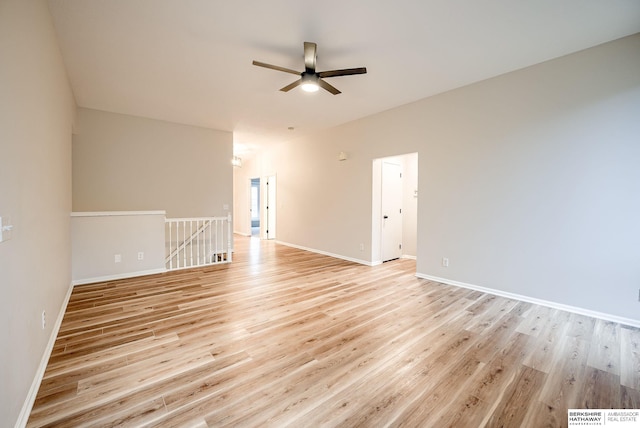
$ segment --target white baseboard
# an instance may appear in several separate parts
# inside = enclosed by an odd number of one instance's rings
[[[417,260],[417,257],[413,255],[403,255],[399,258],[404,259]]]
[[[416,273],[416,277],[433,281],[447,284],[478,291],[503,297],[522,301],[561,310],[591,317],[626,325],[640,328],[640,320],[636,320],[573,306],[523,295],[466,283],[419,273]]]
[[[33,406],[40,386],[60,328],[71,295],[73,290],[73,284],[70,284],[50,335],[48,343],[43,354],[39,365],[28,393],[18,418],[15,425],[16,428],[24,428],[27,423]]]
[[[74,286],[99,282],[111,281],[115,280],[131,278],[141,276],[163,273],[168,271],[164,268],[140,271],[97,277],[75,280],[74,279],[72,283]]]
[[[369,266],[374,266],[382,263],[380,262],[371,262],[364,260],[349,257],[337,254],[315,249],[297,245],[277,240],[275,242],[279,244],[295,248],[302,250],[311,252],[336,258],[352,262]]]
[[[246,237],[250,237],[252,236],[249,232],[249,234],[243,232],[237,231],[233,231],[233,234],[235,234]]]

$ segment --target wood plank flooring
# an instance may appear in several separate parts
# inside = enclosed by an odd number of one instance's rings
[[[28,423],[29,427],[124,426],[170,427],[174,426],[311,427],[328,426],[391,427],[566,427],[568,408],[640,408],[640,331],[636,328],[415,278],[415,261],[401,260],[368,267],[267,242],[235,236],[236,253],[232,264],[75,287]]]

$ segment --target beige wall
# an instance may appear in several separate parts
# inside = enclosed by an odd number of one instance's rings
[[[383,112],[309,137],[277,145],[254,162],[268,166],[278,176],[278,240],[355,259],[364,259],[372,255],[372,159],[414,152],[419,154],[419,184],[417,242],[417,273],[585,309],[639,321],[640,253],[636,249],[640,238],[640,145],[637,140],[640,133],[640,34]],[[335,158],[341,150],[350,153],[348,161],[340,162]],[[441,257],[449,257],[450,267],[442,268]],[[359,243],[365,243],[365,252],[359,250]]]
[[[233,167],[233,188],[234,220],[233,227],[234,233],[241,234],[247,236],[251,235],[250,218],[250,179],[260,177],[261,173],[255,165],[256,163],[255,159],[262,157],[258,156],[256,157],[243,159],[242,167]]]
[[[130,211],[165,210],[168,217],[225,216],[232,208],[232,133],[95,110],[80,108],[78,112],[78,121],[73,140],[73,211]]]
[[[418,153],[412,153],[402,156],[403,164],[403,256],[417,257],[417,225],[418,199],[415,192],[418,188]]]
[[[16,423],[52,334],[53,328],[71,284],[69,215],[71,208],[71,136],[75,103],[69,86],[46,1],[2,0],[0,4],[0,216],[9,216],[14,226],[11,240],[0,243],[0,343],[0,426],[9,427]],[[41,312],[46,310],[47,326],[41,329]]]
[[[72,213],[71,224],[72,259],[72,279],[74,284],[81,284],[117,278],[128,277],[165,271],[165,212],[119,212],[97,213]],[[115,262],[115,254],[121,255],[121,262]],[[137,259],[140,252],[142,253],[142,260]]]

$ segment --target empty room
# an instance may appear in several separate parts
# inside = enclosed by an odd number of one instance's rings
[[[0,427],[188,426],[297,427],[337,426],[484,427],[640,426],[640,387],[640,3],[626,0],[498,1],[301,2],[134,0],[0,0],[0,311],[3,317],[0,358]]]

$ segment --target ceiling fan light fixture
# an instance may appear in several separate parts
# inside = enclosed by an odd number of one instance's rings
[[[315,83],[306,83],[302,85],[302,89],[307,92],[316,92],[319,90],[319,86]]]
[[[318,77],[314,75],[309,74],[305,74],[302,78],[302,82],[301,87],[304,91],[309,92],[316,92],[319,90]]]
[[[339,90],[327,82],[325,78],[363,74],[368,73],[365,67],[332,70],[316,72],[316,54],[317,44],[309,42],[304,42],[304,50],[305,70],[301,73],[291,69],[269,64],[254,60],[253,65],[300,76],[301,78],[281,88],[280,91],[287,92],[299,86],[306,92],[315,92],[322,88],[334,95],[341,94]]]

